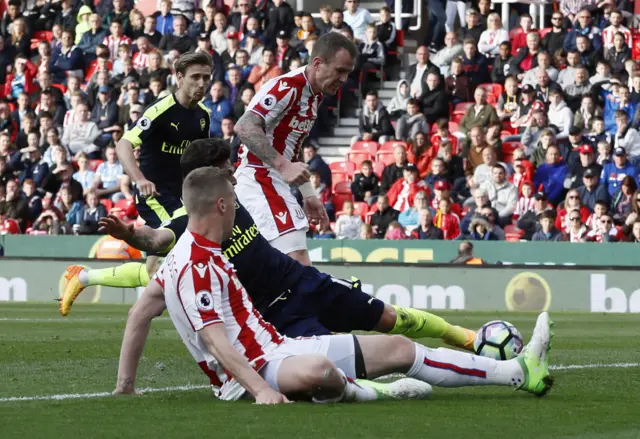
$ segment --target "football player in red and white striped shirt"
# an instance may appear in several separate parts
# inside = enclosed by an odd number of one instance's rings
[[[110,30],[111,34],[109,36],[105,37],[102,43],[108,48],[111,61],[115,60],[118,56],[118,50],[120,45],[124,44],[131,45],[131,39],[123,34],[122,24],[114,19],[110,26]]]
[[[315,402],[363,401],[385,399],[413,399],[426,397],[431,392],[431,384],[447,387],[482,385],[498,385],[515,387],[539,395],[546,393],[550,387],[547,356],[551,334],[549,315],[545,312],[539,316],[532,338],[524,353],[512,360],[500,361],[447,349],[429,349],[401,336],[356,336],[347,334],[293,339],[281,336],[270,323],[263,320],[221,250],[220,243],[232,236],[235,216],[235,198],[229,175],[218,169],[206,167],[191,172],[184,180],[183,199],[189,217],[187,228],[148,287],[162,289],[170,316],[183,341],[196,361],[207,375],[218,396],[226,400],[238,400],[248,391],[257,403],[272,404],[288,402],[287,394],[304,394],[312,397]],[[366,381],[355,382],[355,378],[375,378],[390,372],[404,373],[409,377],[389,386]]]
[[[246,111],[235,126],[235,130],[243,144],[240,166],[236,174],[238,184],[236,189],[239,200],[247,208],[261,232],[271,245],[305,265],[311,265],[306,245],[307,216],[314,222],[328,222],[326,211],[310,185],[307,165],[298,161],[302,146],[313,126],[324,94],[334,95],[346,82],[348,75],[354,68],[357,52],[355,44],[339,33],[330,33],[321,37],[314,46],[308,65],[268,81],[253,98]],[[306,215],[290,191],[289,184],[298,186],[304,200]]]

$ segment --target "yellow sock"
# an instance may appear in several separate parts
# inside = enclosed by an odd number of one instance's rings
[[[475,338],[475,332],[459,326],[452,325],[442,318],[428,312],[410,308],[404,308],[393,305],[397,315],[396,325],[389,333],[396,334],[401,334],[409,338],[415,339],[428,337],[441,339],[447,344],[469,350],[473,350],[473,342]]]
[[[94,285],[117,287],[133,288],[141,286],[146,286],[149,281],[149,277],[145,263],[130,262],[114,267],[102,269],[91,269],[87,271],[87,281],[85,286]]]

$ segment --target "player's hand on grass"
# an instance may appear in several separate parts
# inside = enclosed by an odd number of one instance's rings
[[[154,183],[146,179],[141,179],[136,182],[136,185],[140,194],[144,197],[156,196],[161,195],[157,191]]]
[[[132,224],[128,225],[126,224],[116,216],[112,214],[110,214],[105,217],[100,218],[98,222],[98,230],[99,232],[108,234],[117,239],[125,241],[133,236],[134,232],[134,225]]]
[[[256,404],[265,405],[288,403],[291,402],[284,395],[278,392],[270,387],[268,387],[263,390],[259,392],[255,397]]]
[[[317,197],[309,197],[304,199],[304,208],[306,213],[309,220],[312,224],[318,224],[322,226],[327,226],[330,222],[324,205],[321,200]]]
[[[300,162],[291,162],[285,161],[282,167],[278,170],[286,182],[291,185],[298,186],[303,184],[309,181],[310,175],[307,164]]]

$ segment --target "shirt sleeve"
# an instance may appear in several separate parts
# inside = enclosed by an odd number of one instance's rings
[[[181,273],[178,280],[177,294],[187,317],[194,329],[198,331],[209,325],[223,322],[221,308],[221,301],[222,293],[225,287],[221,278],[216,272],[207,259],[201,259],[189,263]]]
[[[249,104],[247,109],[260,116],[264,119],[274,118],[283,113],[295,100],[297,93],[297,89],[285,78],[281,78],[275,81],[271,81],[263,86]]]

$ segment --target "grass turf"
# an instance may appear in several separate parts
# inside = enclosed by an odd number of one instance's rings
[[[0,438],[81,437],[151,437],[192,438],[204,435],[222,438],[423,438],[427,437],[480,438],[512,437],[517,438],[640,438],[638,367],[555,370],[556,385],[547,397],[541,398],[504,388],[436,389],[429,401],[329,405],[321,406],[302,403],[273,407],[256,406],[247,402],[223,403],[214,400],[208,389],[151,393],[142,396],[38,401],[0,402]],[[0,309],[0,398],[112,391],[115,380],[120,344],[128,307],[119,305],[76,305],[68,319],[59,317],[55,304],[5,304]],[[633,315],[558,314],[552,315],[556,323],[551,362],[556,365],[635,363],[639,362],[637,336],[640,331],[640,321]],[[137,385],[140,389],[206,384],[206,379],[181,342],[167,317],[154,322],[140,368]],[[451,322],[474,328],[491,319],[504,318],[514,323],[528,341],[536,316],[532,314],[463,312],[442,312]],[[423,340],[428,346],[440,346],[439,342]]]

